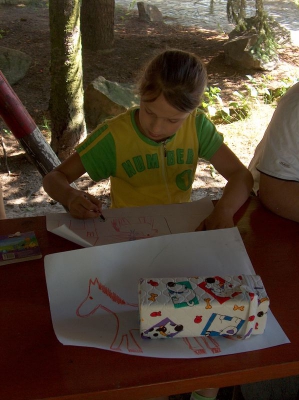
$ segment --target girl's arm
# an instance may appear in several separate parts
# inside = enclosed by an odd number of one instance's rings
[[[50,197],[57,201],[67,208],[72,216],[76,218],[86,219],[87,218],[98,218],[102,210],[101,202],[93,196],[89,194],[74,188],[70,184],[73,182],[86,172],[79,155],[75,153],[43,178],[43,187]]]
[[[229,228],[234,226],[233,216],[248,198],[253,186],[253,179],[250,171],[246,168],[232,151],[223,143],[218,150],[213,156],[210,161],[215,168],[227,181],[222,197],[217,203],[213,211],[199,226],[196,230],[204,230]]]

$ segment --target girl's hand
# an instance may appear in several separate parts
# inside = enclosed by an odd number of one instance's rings
[[[87,193],[77,190],[72,189],[72,190],[69,194],[67,205],[69,211],[71,215],[75,218],[81,219],[98,218],[102,213],[102,204],[100,200],[93,196]]]
[[[234,223],[233,219],[234,215],[237,211],[244,203],[248,198],[253,185],[253,178],[249,170],[245,167],[231,150],[223,143],[221,146],[211,159],[211,162],[218,172],[222,174],[227,181],[222,197],[217,203],[212,213],[200,224],[196,230],[206,230],[230,228],[234,227]]]
[[[217,229],[231,228],[234,227],[233,215],[229,212],[225,212],[224,210],[218,210],[215,208],[211,214],[203,221],[200,224],[196,229],[196,231],[210,230]]]

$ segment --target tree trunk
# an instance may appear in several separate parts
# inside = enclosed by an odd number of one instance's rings
[[[256,9],[258,12],[262,12],[264,11],[264,7],[263,0],[256,0]]]
[[[246,0],[227,0],[227,15],[228,21],[235,24],[236,25],[238,25],[243,22],[246,16],[245,13],[246,4]]]
[[[49,5],[51,48],[51,88],[50,103],[51,125],[52,136],[51,137],[51,146],[61,160],[67,158],[73,151],[75,146],[86,137],[86,130],[83,104],[84,106],[82,61],[80,23],[80,0],[50,0]]]
[[[114,40],[114,22],[115,0],[82,0],[81,13],[81,23],[82,41],[83,49],[86,49],[94,51],[102,50],[110,50],[113,48]]]

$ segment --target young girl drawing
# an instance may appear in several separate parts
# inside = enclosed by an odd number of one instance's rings
[[[189,202],[198,158],[202,158],[210,162],[227,181],[222,197],[217,203],[212,213],[199,225],[198,230],[234,227],[233,217],[235,213],[248,197],[253,185],[251,174],[235,155],[223,142],[223,138],[203,112],[197,109],[207,83],[206,69],[200,59],[194,54],[178,50],[167,50],[153,58],[146,68],[139,83],[140,106],[132,109],[101,124],[76,148],[76,152],[56,168],[45,176],[43,182],[45,190],[51,197],[67,207],[72,216],[85,219],[98,217],[102,210],[100,200],[69,185],[86,172],[95,182],[110,177],[112,207],[126,207]]]

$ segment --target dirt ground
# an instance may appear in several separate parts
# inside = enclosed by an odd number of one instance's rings
[[[142,22],[138,17],[137,10],[131,12],[117,5],[115,20],[115,42],[113,50],[105,54],[83,51],[84,87],[100,75],[109,80],[124,83],[133,83],[140,68],[156,51],[168,48],[177,48],[191,51],[199,55],[207,66],[209,77],[209,84],[222,88],[221,96],[224,104],[233,99],[232,92],[243,89],[247,74],[261,81],[266,73],[261,71],[241,70],[225,65],[224,59],[223,44],[227,39],[227,34],[175,25],[166,15],[163,22],[156,23]],[[48,108],[50,89],[50,47],[48,10],[46,1],[42,0],[31,5],[0,5],[0,46],[11,48],[23,51],[32,57],[32,64],[26,76],[12,87],[48,140],[51,140],[46,129],[50,123]],[[37,215],[45,215],[46,213],[63,211],[62,207],[50,199],[43,190],[41,177],[35,168],[29,161],[13,135],[9,133],[4,121],[0,120],[0,130],[3,146],[0,146],[0,177],[3,187],[5,204],[8,218]],[[247,166],[255,149],[273,112],[273,107],[258,103],[249,119],[232,124],[219,126],[219,130],[224,133],[226,142]],[[225,183],[224,179],[205,163],[199,161],[196,181],[194,182],[192,199],[196,199],[206,196],[218,198]],[[273,79],[273,86],[287,76],[299,76],[299,64],[298,49],[290,46],[279,51],[281,62],[278,68],[271,72]],[[76,182],[77,186],[101,197],[105,205],[109,206],[109,182],[95,183],[85,176]]]

